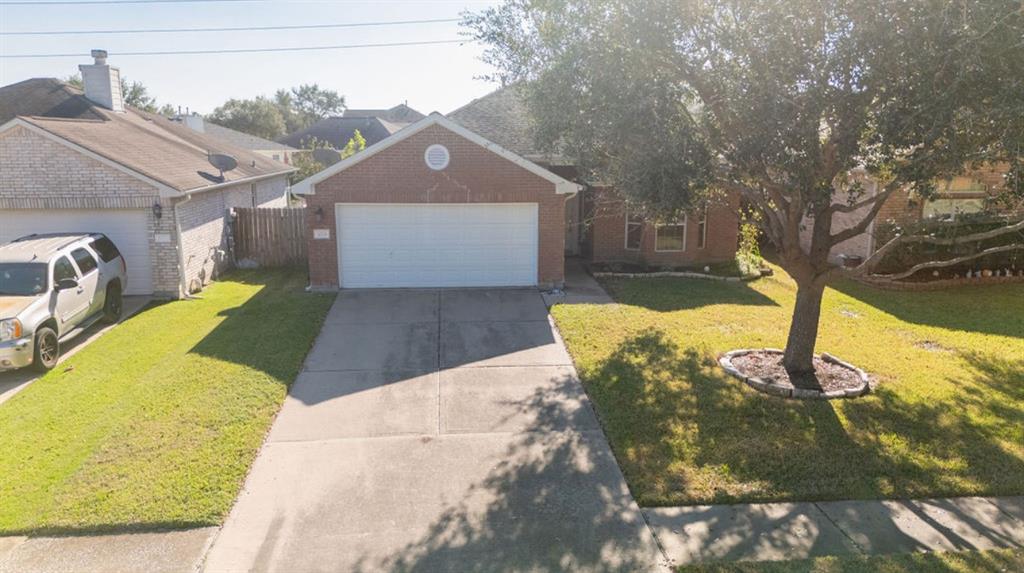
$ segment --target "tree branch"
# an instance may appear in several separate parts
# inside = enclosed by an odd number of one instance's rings
[[[1024,218],[1020,221],[1010,225],[959,237],[943,238],[920,235],[913,235],[904,237],[902,241],[907,242],[924,243],[947,246],[954,246],[960,244],[982,241],[994,238],[1018,231],[1024,231]]]
[[[952,266],[989,255],[1016,250],[1024,250],[1024,244],[1012,244],[993,247],[971,254],[944,261],[931,261],[918,264],[903,272],[890,275],[875,275],[874,277],[884,280],[893,281],[899,280],[910,276],[921,270],[932,268],[940,268]]]
[[[891,184],[888,188],[875,196],[880,198],[874,204],[868,213],[855,225],[830,236],[829,238],[831,247],[864,233],[877,216],[886,201],[898,188],[896,184]]]

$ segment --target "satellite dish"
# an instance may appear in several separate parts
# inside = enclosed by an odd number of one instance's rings
[[[231,155],[215,153],[208,153],[208,162],[220,171],[220,176],[223,177],[224,173],[236,169],[238,164],[236,159]]]

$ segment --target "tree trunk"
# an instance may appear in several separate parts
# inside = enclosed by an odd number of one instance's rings
[[[783,360],[783,364],[793,384],[800,388],[821,389],[814,374],[813,356],[818,330],[824,288],[824,284],[813,280],[797,281],[797,292],[796,301]]]

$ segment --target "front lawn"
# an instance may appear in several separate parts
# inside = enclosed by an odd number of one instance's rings
[[[759,394],[723,374],[715,359],[730,348],[783,347],[795,293],[795,284],[777,268],[775,276],[745,284],[682,279],[625,279],[604,282],[619,305],[559,305],[552,310],[634,495],[642,506],[747,501],[800,500],[1024,494],[1024,285],[1006,285],[924,293],[886,292],[847,282],[826,293],[818,348],[858,364],[879,380],[877,389],[868,397],[832,402],[795,402]]]
[[[699,565],[679,568],[679,573],[1007,573],[1015,571],[1024,571],[1024,550],[993,550],[989,551],[950,553],[914,553],[867,557],[855,556],[830,557],[786,562],[730,563]]]
[[[228,511],[269,426],[316,335],[334,297],[304,293],[305,274],[297,271],[259,272],[236,272],[203,291],[201,300],[171,302],[149,308],[109,332],[0,407],[0,534],[161,528],[219,524]]]

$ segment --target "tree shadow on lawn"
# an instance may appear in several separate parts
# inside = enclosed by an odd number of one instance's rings
[[[712,305],[779,306],[775,300],[750,287],[749,283],[696,279],[664,277],[643,279],[617,279],[611,278],[601,279],[602,286],[606,288],[616,302],[662,312],[695,309]]]
[[[934,291],[897,291],[882,289],[848,280],[840,280],[830,286],[836,290],[908,323],[938,327],[948,329],[1024,338],[1024,306],[1020,303],[1024,296],[1024,284],[985,285],[966,286]]]
[[[301,368],[302,361],[319,331],[334,295],[327,293],[308,293],[303,290],[306,275],[287,269],[270,272],[234,271],[222,279],[261,287],[259,291],[239,306],[223,310],[219,314],[227,318],[192,348],[191,352],[256,369],[287,385],[291,384]],[[314,298],[322,298],[322,304],[315,304]]]
[[[650,329],[629,339],[597,367],[581,373],[635,497],[642,506],[797,500],[804,501],[1021,494],[1024,490],[1024,459],[1006,447],[1012,436],[971,417],[983,406],[973,389],[966,389],[949,402],[908,401],[894,389],[883,387],[866,397],[838,402],[784,400],[758,393],[722,372],[712,356],[692,348],[679,348],[659,329]],[[1017,392],[1011,380],[1024,376],[1024,363],[986,363],[976,358],[972,365],[976,384],[986,392]],[[1009,408],[1005,427],[1019,426],[1020,410]]]
[[[25,509],[26,518],[16,517],[2,534],[61,535],[159,531],[216,525],[220,518],[207,510],[212,498],[204,488],[215,488],[232,481],[210,467],[231,465],[238,460],[239,440],[253,445],[253,455],[267,427],[256,428],[243,437],[232,433],[251,421],[255,413],[274,408],[274,387],[290,385],[318,328],[292,329],[293,320],[321,321],[333,296],[318,305],[304,298],[318,296],[302,292],[303,280],[283,271],[227,274],[222,282],[255,285],[257,289],[239,290],[238,285],[218,284],[201,300],[174,302],[158,306],[134,317],[123,326],[136,325],[137,337],[151,334],[159,352],[168,351],[166,366],[161,358],[133,361],[131,354],[140,350],[123,344],[114,355],[106,356],[109,366],[93,360],[91,373],[101,366],[111,380],[95,379],[98,394],[113,394],[96,409],[79,412],[84,427],[64,439],[58,447],[70,444],[68,455],[80,457],[72,467],[55,469],[59,475],[45,506]],[[212,361],[182,362],[181,352],[200,354],[254,369],[266,374],[249,376],[243,368],[207,371],[217,366]],[[177,329],[188,328],[195,319],[197,327],[213,328],[190,347],[174,348]],[[222,455],[231,455],[230,461],[207,457],[211,448],[223,448]],[[74,361],[103,348],[103,338],[95,348],[86,348]],[[193,497],[199,498],[192,511],[178,511]],[[136,513],[122,511],[115,505],[137,504]],[[28,470],[42,475],[49,470],[37,464]],[[226,318],[213,326],[208,319],[218,314]],[[84,452],[72,449],[81,443],[91,449]],[[43,455],[38,464],[50,464]],[[57,467],[65,458],[54,458]],[[71,376],[55,370],[52,375]],[[105,415],[109,408],[119,415]]]

